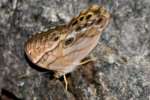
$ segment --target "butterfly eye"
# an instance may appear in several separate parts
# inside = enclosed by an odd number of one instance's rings
[[[64,43],[65,45],[66,46],[67,46],[73,43],[74,39],[75,38],[71,37],[67,39],[66,39]]]

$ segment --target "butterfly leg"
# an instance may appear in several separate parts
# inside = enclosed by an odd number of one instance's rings
[[[63,74],[65,73],[60,72],[56,72],[54,75],[54,77],[59,78],[63,75],[64,80],[65,84],[65,88],[67,91],[68,87],[68,83],[67,80],[66,75]]]
[[[68,82],[66,76],[66,75],[63,76],[65,84],[65,88],[67,91],[68,87]]]
[[[91,56],[84,58],[85,59],[81,60],[80,65],[81,65],[94,61],[98,60],[97,59],[94,55],[89,55]]]

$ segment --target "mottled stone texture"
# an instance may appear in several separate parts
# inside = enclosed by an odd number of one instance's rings
[[[7,90],[15,95],[19,98],[26,100],[150,100],[150,0],[0,0],[0,89],[3,89]],[[105,59],[106,55],[102,53],[99,44],[93,52],[93,54],[98,58],[97,61],[80,67],[69,75],[68,76],[69,88],[67,92],[64,88],[64,83],[63,79],[57,80],[49,78],[51,74],[43,72],[37,70],[32,67],[33,65],[29,63],[25,57],[24,52],[24,44],[28,37],[37,32],[42,31],[50,27],[68,22],[73,16],[78,14],[80,10],[90,5],[91,3],[95,3],[104,5],[112,14],[112,19],[108,28],[103,33],[102,39],[100,41],[109,46],[113,48],[117,49],[117,57],[121,57],[122,59],[127,60],[126,63],[121,63],[113,58],[109,59]],[[109,60],[114,60],[113,62]]]

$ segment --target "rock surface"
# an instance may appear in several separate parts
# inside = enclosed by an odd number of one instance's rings
[[[4,89],[12,93],[17,97],[24,100],[150,100],[150,27],[150,0],[82,0],[0,0],[0,67],[0,90]],[[101,48],[99,44],[93,52],[98,59],[97,61],[92,63],[81,66],[76,70],[68,75],[69,88],[67,92],[64,88],[64,81],[60,79],[61,80],[54,80],[49,78],[49,74],[45,74],[45,72],[40,72],[36,70],[30,65],[25,57],[24,52],[24,44],[28,37],[34,33],[42,31],[49,28],[49,27],[54,26],[68,22],[71,18],[79,13],[82,9],[86,7],[93,3],[100,4],[105,6],[112,14],[112,19],[108,28],[103,33],[102,39],[100,41],[104,43],[113,48],[116,48],[118,52],[118,57],[122,57],[122,59],[127,60],[126,63],[121,63],[113,57],[109,59],[104,60],[103,58],[105,55],[101,52]]]

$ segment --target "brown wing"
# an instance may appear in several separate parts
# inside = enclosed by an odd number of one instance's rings
[[[30,60],[34,63],[36,63],[41,59],[42,59],[43,56],[47,54],[51,54],[50,53],[47,53],[51,51],[57,47],[60,41],[60,37],[61,37],[63,31],[62,31],[64,28],[64,26],[61,27],[57,27],[56,29],[50,30],[46,32],[39,33],[34,35],[29,39],[28,40],[25,45],[25,52]]]

